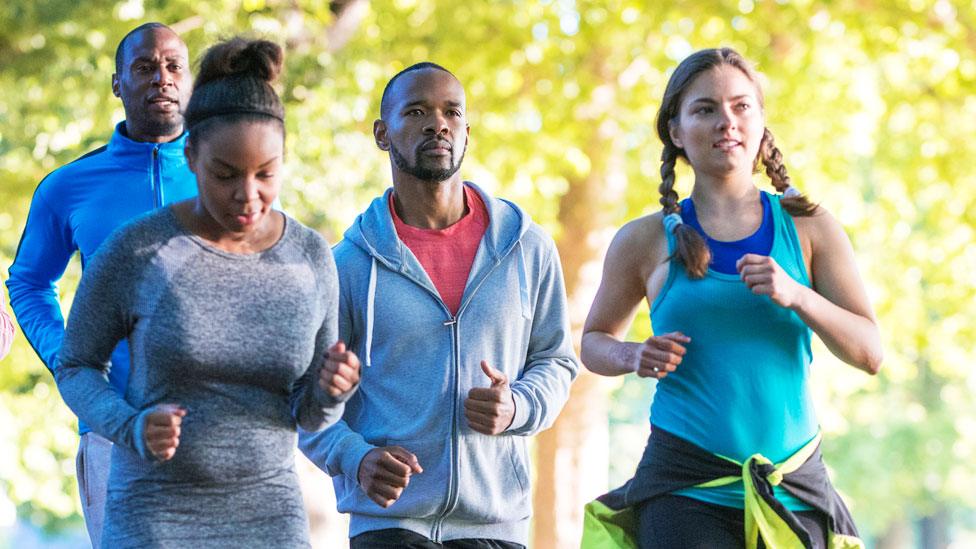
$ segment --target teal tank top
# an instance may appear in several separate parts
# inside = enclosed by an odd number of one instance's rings
[[[678,330],[691,338],[687,352],[677,370],[658,382],[651,410],[651,423],[716,454],[741,462],[758,452],[776,464],[790,456],[816,435],[818,426],[807,380],[811,358],[811,329],[793,312],[775,304],[766,296],[753,295],[737,274],[725,274],[709,269],[704,279],[690,280],[681,264],[672,260],[665,284],[651,306],[652,329],[657,335]],[[782,210],[778,196],[769,195],[775,231],[770,254],[786,273],[805,286],[811,286],[792,218]],[[744,508],[742,481],[724,487],[683,489],[674,493],[723,506]],[[790,510],[812,509],[777,486],[774,494]],[[669,252],[674,254],[673,218],[664,218]]]

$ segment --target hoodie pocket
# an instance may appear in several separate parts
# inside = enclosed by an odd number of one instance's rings
[[[459,496],[457,506],[452,514],[455,519],[485,524],[519,521],[530,517],[530,483],[528,471],[528,453],[524,437],[506,435],[494,436],[476,434],[465,436],[462,440],[462,451],[458,478],[459,486]]]
[[[449,480],[451,475],[450,454],[450,438],[436,438],[406,439],[388,439],[387,446],[399,446],[414,454],[420,463],[423,473],[413,473],[407,485],[396,502],[386,509],[387,513],[375,513],[400,517],[423,518],[432,517],[442,512],[447,497]]]

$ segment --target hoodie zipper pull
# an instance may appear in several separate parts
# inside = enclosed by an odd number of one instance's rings
[[[447,327],[448,326],[452,326],[457,324],[457,320],[456,317],[452,317],[452,318],[448,320],[443,322],[443,325]]]

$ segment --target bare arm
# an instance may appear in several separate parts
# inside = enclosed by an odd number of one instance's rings
[[[804,286],[791,279],[770,258],[748,254],[739,261],[740,274],[754,293],[768,295],[775,302],[794,311],[821,339],[832,353],[843,361],[871,374],[878,373],[882,359],[882,351],[878,326],[864,287],[857,269],[851,243],[836,219],[825,211],[817,216],[794,218],[798,233],[808,251],[812,289]]]
[[[588,369],[600,375],[613,376],[636,372],[643,376],[660,378],[676,368],[685,352],[682,343],[687,343],[687,338],[678,333],[652,337],[642,343],[623,341],[641,301],[647,296],[650,300],[659,291],[667,272],[667,244],[659,213],[629,223],[620,229],[614,238],[607,253],[601,283],[584,326],[581,348],[581,360]]]

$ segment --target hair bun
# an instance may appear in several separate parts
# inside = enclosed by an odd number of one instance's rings
[[[215,45],[208,50],[202,60],[194,86],[201,87],[210,81],[233,76],[248,76],[271,83],[275,81],[282,70],[283,60],[283,52],[280,46],[267,40],[252,40],[236,37]]]

